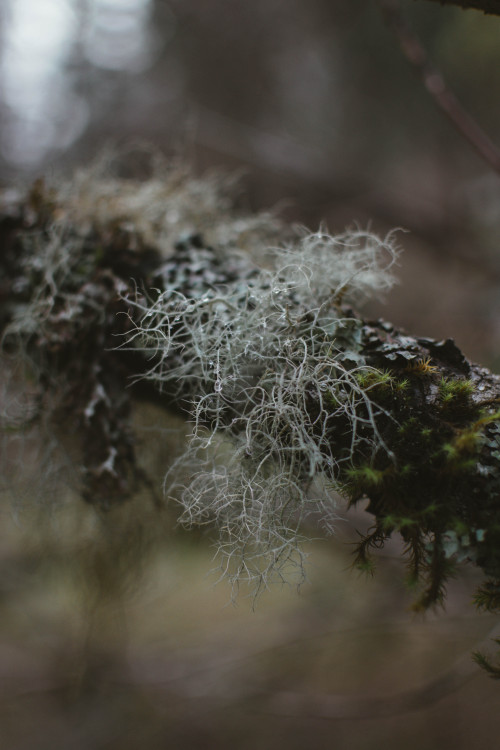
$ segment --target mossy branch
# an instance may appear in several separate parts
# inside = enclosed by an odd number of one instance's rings
[[[382,240],[358,229],[333,238],[325,232],[291,234],[270,217],[234,217],[217,181],[197,181],[177,168],[142,184],[105,178],[105,169],[94,169],[53,188],[39,181],[25,194],[5,194],[0,217],[0,320],[5,354],[28,361],[38,384],[38,407],[80,436],[84,500],[104,509],[125,501],[141,482],[158,483],[137,465],[130,415],[131,399],[143,396],[189,414],[193,422],[192,440],[165,480],[166,493],[180,503],[183,524],[219,526],[221,570],[237,585],[246,578],[258,589],[274,577],[287,580],[291,565],[302,571],[301,523],[309,513],[320,514],[328,528],[336,518],[330,486],[354,502],[367,497],[375,526],[359,545],[358,562],[363,569],[372,569],[369,552],[397,531],[406,543],[410,580],[420,590],[414,607],[424,609],[441,603],[456,562],[471,560],[483,570],[488,581],[478,592],[478,605],[497,612],[500,571],[500,377],[467,360],[452,341],[409,336],[385,321],[366,321],[350,306],[389,287],[396,253],[392,236]],[[269,239],[287,235],[287,240],[271,252]],[[211,234],[211,243],[193,230],[197,224]],[[4,416],[3,431],[12,427]]]

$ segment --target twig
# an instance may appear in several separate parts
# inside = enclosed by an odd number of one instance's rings
[[[479,10],[486,14],[490,14],[500,16],[500,0],[429,0],[435,3],[439,3],[441,5],[451,5],[458,6],[464,9],[474,9]]]
[[[438,106],[449,118],[455,127],[468,141],[496,173],[500,175],[500,151],[474,119],[464,108],[447,85],[439,70],[431,63],[425,50],[420,42],[401,15],[399,4],[396,0],[380,0],[380,5],[385,19],[388,26],[397,37],[404,54],[409,61],[418,71],[427,90],[431,95]]]

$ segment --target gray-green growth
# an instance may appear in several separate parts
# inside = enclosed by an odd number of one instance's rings
[[[397,253],[391,236],[382,241],[368,232],[353,231],[333,238],[324,230],[305,234],[292,245],[266,251],[273,260],[272,268],[249,268],[234,281],[214,287],[170,280],[155,299],[135,301],[132,319],[139,322],[130,341],[152,364],[143,376],[161,388],[191,400],[193,429],[187,452],[167,476],[164,488],[182,502],[181,523],[189,525],[216,524],[221,532],[222,567],[233,582],[249,581],[258,588],[276,576],[285,579],[298,564],[299,577],[303,574],[300,527],[305,514],[314,509],[328,528],[336,515],[331,491],[326,491],[324,479],[338,476],[340,464],[348,462],[362,438],[360,427],[371,426],[374,453],[383,442],[375,422],[381,407],[373,404],[360,376],[374,373],[360,353],[360,320],[344,316],[338,298],[359,300],[388,289],[393,281],[391,270]],[[328,429],[341,416],[350,434],[350,451],[336,454]],[[204,264],[206,250],[192,247],[191,263]],[[226,253],[217,258],[218,265],[233,267],[236,260]],[[311,402],[318,404],[312,415]]]

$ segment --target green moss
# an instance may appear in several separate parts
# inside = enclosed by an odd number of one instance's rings
[[[376,469],[369,465],[364,465],[354,468],[348,469],[346,473],[348,478],[348,483],[353,487],[363,491],[367,491],[382,484],[385,478],[386,472]]]
[[[414,518],[404,517],[400,517],[388,515],[383,518],[382,523],[382,527],[387,530],[392,530],[396,529],[400,531],[405,528],[416,525],[418,521]]]
[[[417,360],[409,362],[406,367],[406,371],[411,375],[415,376],[419,378],[433,376],[438,372],[437,366],[431,364],[431,357],[425,357]]]
[[[356,379],[359,385],[365,390],[376,389],[383,390],[392,389],[394,383],[394,379],[391,373],[387,370],[370,369],[358,372],[356,375]]]
[[[490,414],[486,413],[481,416],[477,423],[478,425],[485,426],[500,420],[500,410]]]
[[[473,402],[471,398],[475,390],[475,385],[471,380],[462,378],[442,378],[439,384],[438,397],[438,403],[444,417],[448,419],[458,419],[464,421],[471,419],[478,414],[478,407]]]
[[[475,392],[475,386],[472,380],[464,379],[456,379],[446,378],[442,377],[439,386],[439,395],[442,402],[450,402],[456,399],[467,399]]]
[[[474,602],[478,609],[484,610],[490,612],[496,612],[500,611],[500,580],[487,580],[477,591],[474,597]]]
[[[353,566],[354,568],[362,573],[368,574],[373,576],[375,572],[375,565],[372,559],[367,557],[363,559],[356,559],[356,560]]]
[[[404,378],[400,380],[396,380],[394,383],[394,389],[397,393],[401,394],[406,392],[410,386],[410,382],[408,378]]]
[[[374,529],[359,542],[357,562],[366,569],[372,550],[380,549],[393,532],[399,533],[404,541],[409,567],[408,579],[418,592],[414,607],[419,611],[443,602],[447,581],[454,573],[457,560],[471,560],[500,579],[500,534],[492,531],[496,519],[500,520],[497,498],[500,493],[500,479],[497,462],[500,457],[500,413],[482,409],[472,398],[476,387],[468,378],[440,378],[437,399],[432,378],[423,379],[422,375],[434,375],[433,365],[424,359],[411,369],[380,370],[358,379],[359,384],[369,384],[370,399],[382,408],[377,423],[388,449],[369,450],[356,456],[357,461],[340,475],[353,502],[364,495],[369,497],[368,511],[375,519]],[[401,372],[408,372],[409,376],[401,380]],[[487,477],[483,485],[481,477]]]

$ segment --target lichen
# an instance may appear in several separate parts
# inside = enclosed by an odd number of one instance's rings
[[[367,366],[361,351],[360,322],[343,311],[336,300],[341,289],[343,300],[366,295],[372,285],[375,294],[391,284],[391,268],[396,254],[391,236],[383,242],[369,233],[357,231],[333,238],[322,230],[302,236],[296,243],[274,251],[274,268],[240,267],[236,279],[218,283],[217,267],[232,268],[231,255],[221,259],[197,240],[179,244],[162,273],[162,292],[150,300],[146,295],[132,300],[131,318],[137,325],[128,342],[152,363],[144,377],[162,389],[191,400],[193,431],[188,450],[174,468],[184,477],[188,472],[193,478],[179,487],[175,471],[169,474],[165,487],[174,486],[182,506],[181,522],[189,525],[214,523],[224,531],[220,548],[224,567],[234,582],[246,579],[259,588],[296,560],[302,565],[297,543],[301,520],[312,507],[329,523],[335,512],[331,499],[311,496],[310,488],[315,477],[326,475],[333,480],[358,447],[361,423],[370,425],[371,436],[361,438],[373,447],[384,442],[377,429],[376,411],[362,380],[377,371]],[[331,431],[337,422],[350,436],[343,446],[333,443]],[[182,267],[187,258],[187,266],[201,269],[195,278],[187,276]],[[226,438],[222,463],[216,454],[221,436]]]

